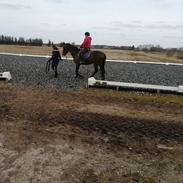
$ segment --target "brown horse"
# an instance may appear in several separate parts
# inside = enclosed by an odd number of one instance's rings
[[[105,68],[106,56],[103,52],[99,51],[91,51],[91,54],[89,58],[83,60],[85,61],[81,63],[83,64],[81,65],[86,65],[93,64],[94,66],[94,72],[89,76],[92,77],[98,72],[98,66],[100,67],[101,75],[101,79],[104,80],[105,80]],[[63,43],[62,46],[63,46],[63,50],[62,55],[65,56],[66,56],[67,53],[70,52],[76,65],[75,74],[76,74],[75,77],[76,79],[78,76],[82,78],[84,77],[80,74],[79,73],[79,68],[81,64],[79,56],[80,49],[75,46],[68,43]]]

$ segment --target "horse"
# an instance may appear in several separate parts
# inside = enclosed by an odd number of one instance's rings
[[[101,79],[104,80],[105,80],[105,68],[106,56],[103,52],[99,51],[91,51],[90,57],[86,59],[82,59],[85,61],[81,63],[80,61],[79,52],[80,54],[80,49],[75,46],[68,43],[62,43],[63,50],[62,55],[65,56],[66,56],[69,51],[71,55],[72,55],[74,63],[76,64],[75,74],[75,78],[79,77],[82,78],[84,77],[79,73],[80,64],[81,65],[86,65],[93,64],[94,66],[94,72],[89,76],[92,77],[98,72],[98,67],[100,67],[101,75]]]

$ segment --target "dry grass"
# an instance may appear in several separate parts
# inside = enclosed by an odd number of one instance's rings
[[[106,54],[108,59],[125,60],[145,61],[158,62],[168,62],[179,63],[183,63],[183,61],[179,58],[175,56],[177,55],[172,55],[170,56],[165,53],[155,52],[149,52],[137,51],[119,50],[109,50],[105,49],[100,51],[104,51]]]
[[[164,53],[152,52],[154,53],[140,51],[136,51],[120,50],[102,49],[100,50],[104,52],[107,56],[107,59],[124,60],[130,60],[143,61],[162,62],[166,62],[183,63],[183,60],[175,55],[171,55]],[[51,52],[52,48],[50,47],[45,46],[41,47],[31,46],[25,46],[7,45],[0,45],[0,52],[13,53],[31,54],[40,55],[51,55]],[[61,50],[63,49],[59,48],[60,51],[63,51]]]
[[[147,94],[149,93],[144,94],[141,92],[120,92],[112,90],[108,90],[108,91],[102,89],[96,90],[98,89],[89,89],[91,90],[85,89],[81,89],[80,92],[83,93],[93,96],[107,97],[116,98],[120,100],[125,100],[136,102],[134,103],[138,102],[142,104],[144,103],[151,105],[155,104],[170,105],[179,105],[183,107],[183,96],[169,95]]]
[[[51,55],[52,48],[51,47],[43,46],[44,47],[36,46],[24,46],[8,45],[0,45],[0,52],[10,53],[14,53],[21,54],[19,53],[26,54],[41,55]]]
[[[179,52],[181,53],[177,53],[177,58],[183,60],[183,52]]]

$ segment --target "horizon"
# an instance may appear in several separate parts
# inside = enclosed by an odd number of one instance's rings
[[[119,48],[120,47],[132,47],[134,46],[136,48],[145,48],[149,49],[153,47],[158,48],[158,47],[164,49],[183,49],[183,45],[182,47],[164,47],[160,45],[148,44],[134,45],[118,45],[102,44],[93,44],[92,47],[97,46],[115,47]],[[59,44],[63,43],[63,41],[55,42],[54,42],[50,39],[49,38],[47,42],[44,42],[42,38],[35,37],[33,38],[30,37],[26,38],[22,36],[16,37],[9,35],[0,35],[1,36],[8,37],[12,37],[14,41],[16,38],[17,40],[18,42],[18,40],[23,38],[25,42],[25,45],[23,44],[21,45],[27,46],[35,46],[33,45],[26,45],[26,41],[32,39],[32,40],[37,39],[39,39],[43,41],[42,44],[44,45],[48,45],[50,43],[51,45],[54,44],[58,46],[59,46]],[[11,43],[10,43],[0,43],[0,45],[15,45]],[[74,42],[66,42],[72,44],[73,44],[77,46],[81,45]],[[16,45],[20,45],[22,44],[14,44]]]

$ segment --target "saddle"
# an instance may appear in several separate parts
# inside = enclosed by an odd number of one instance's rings
[[[78,55],[78,57],[81,63],[86,63],[88,59],[89,59],[91,55],[91,51],[89,50],[87,51],[80,51]]]
[[[91,53],[91,51],[89,51],[85,53],[81,53],[80,57],[81,55],[81,58],[86,59],[88,59],[90,57]]]

